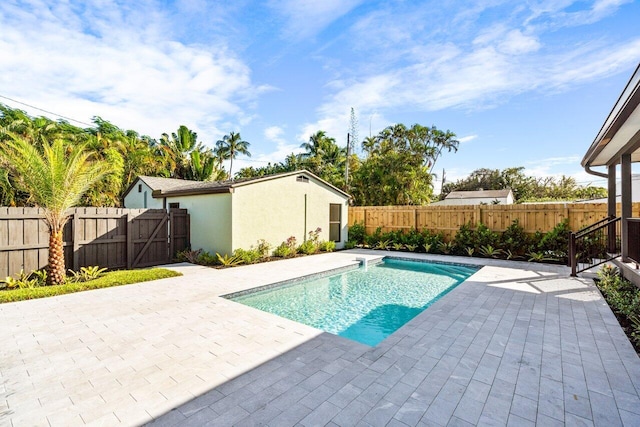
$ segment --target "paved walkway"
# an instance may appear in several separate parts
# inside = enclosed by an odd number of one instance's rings
[[[343,252],[222,270],[185,266],[183,277],[0,306],[0,425],[137,425],[152,421],[156,425],[387,425],[391,426],[418,425],[640,425],[640,360],[590,280],[569,278],[566,268],[517,263],[492,262],[374,349],[218,297],[230,292],[353,264],[358,251]],[[463,262],[486,262],[462,257]],[[380,256],[367,250],[366,257]]]

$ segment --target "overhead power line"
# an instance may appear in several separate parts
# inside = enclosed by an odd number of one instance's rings
[[[6,99],[13,102],[41,111],[48,114],[51,114],[60,118],[78,123],[89,126],[94,126],[94,124],[87,123],[80,120],[77,120],[57,113],[40,108],[23,102],[17,100],[0,94],[0,98]]]

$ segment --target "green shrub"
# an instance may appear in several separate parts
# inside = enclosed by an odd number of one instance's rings
[[[625,321],[626,325],[623,324],[631,341],[636,345],[636,347],[640,346],[640,290],[633,284],[622,277],[617,268],[605,265],[599,270],[598,274],[599,280],[596,282],[607,302],[615,313]]]
[[[424,243],[424,238],[423,234],[414,229],[408,231],[401,234],[399,242],[403,244],[408,247],[408,246],[421,247]]]
[[[369,247],[372,248],[377,247],[378,243],[382,241],[382,228],[378,227],[373,234],[369,235],[365,235],[364,240],[364,244]]]
[[[18,289],[4,290],[0,291],[0,303],[11,302],[40,298],[77,292],[94,289],[137,283],[171,277],[181,276],[183,274],[170,270],[158,268],[153,269],[133,270],[125,270],[113,271],[106,273],[101,277],[97,279],[84,282],[74,283],[67,283],[60,285]]]
[[[442,233],[434,233],[427,229],[424,229],[421,234],[423,244],[422,242],[421,248],[425,249],[425,252],[430,252],[429,247],[433,251],[438,249],[444,242],[444,237]]]
[[[277,257],[289,257],[294,256],[297,252],[297,245],[295,236],[290,236],[286,241],[281,243],[274,251],[273,255]]]
[[[318,246],[314,241],[310,240],[306,240],[298,247],[297,251],[304,254],[309,255],[314,254],[318,252]]]
[[[356,247],[357,246],[356,242],[352,240],[349,240],[345,242],[345,249],[352,249]]]
[[[319,247],[320,251],[327,252],[332,252],[334,251],[336,247],[336,243],[333,241],[324,241],[320,243]]]
[[[256,250],[260,253],[260,257],[263,258],[268,258],[270,254],[271,250],[271,245],[264,239],[259,239],[258,242]]]
[[[565,219],[558,224],[549,232],[545,233],[538,244],[538,249],[546,254],[551,258],[561,260],[566,262],[567,256],[569,236],[571,231],[568,224],[568,219]]]
[[[251,264],[255,263],[260,260],[262,256],[261,252],[257,249],[251,248],[247,250],[239,248],[234,251],[233,256],[239,260],[240,260],[242,264]]]
[[[363,223],[358,223],[351,225],[348,229],[348,234],[349,240],[353,242],[357,245],[363,245],[365,242],[365,238],[366,234],[365,227]]]
[[[476,249],[476,244],[473,230],[470,223],[461,225],[459,229],[454,237],[453,242],[455,246],[455,252],[461,254],[467,253],[467,248],[472,248]]]
[[[530,248],[530,238],[520,224],[518,219],[515,219],[502,234],[500,240],[500,245],[505,252],[512,255],[509,258],[522,256],[528,252]]]

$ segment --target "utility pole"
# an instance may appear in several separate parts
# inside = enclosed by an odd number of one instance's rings
[[[351,153],[350,134],[351,133],[347,133],[347,150],[345,168],[345,188],[348,188],[349,170],[349,158]]]

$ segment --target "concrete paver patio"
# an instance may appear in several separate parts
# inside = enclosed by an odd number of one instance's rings
[[[611,312],[590,279],[570,278],[565,267],[475,259],[416,255],[411,256],[487,265],[470,278],[376,347],[370,347],[220,298],[227,293],[354,264],[356,255],[374,258],[389,253],[370,251],[341,252],[222,270],[182,265],[183,277],[24,302],[0,305],[0,425],[137,425],[151,422],[155,425],[390,425],[640,425],[640,361]]]

